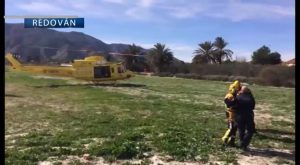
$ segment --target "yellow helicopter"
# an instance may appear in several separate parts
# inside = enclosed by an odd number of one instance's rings
[[[101,55],[96,54],[91,56],[89,56],[83,59],[74,60],[71,64],[66,65],[54,66],[30,65],[29,64],[25,65],[21,64],[17,59],[16,56],[11,53],[7,53],[5,57],[10,64],[12,69],[18,71],[22,71],[31,73],[36,74],[40,74],[52,76],[73,77],[73,78],[87,81],[92,82],[96,84],[105,81],[114,81],[128,79],[134,76],[133,72],[126,69],[122,62],[109,62]]]

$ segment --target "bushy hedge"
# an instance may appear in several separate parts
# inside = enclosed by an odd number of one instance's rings
[[[156,73],[153,75],[164,77],[171,77],[175,76],[180,78],[199,79],[210,80],[225,81],[229,81],[240,80],[241,82],[245,82],[251,84],[255,84],[276,86],[295,87],[295,67],[289,67],[277,65],[254,65],[246,63],[238,63],[234,64],[210,65],[190,65],[191,73],[177,73],[175,74],[167,72]]]
[[[261,70],[258,77],[258,81],[262,84],[267,85],[279,86],[283,86],[294,87],[295,85],[295,67],[291,67],[273,66],[268,66],[270,67],[266,67]]]
[[[259,72],[263,67],[262,65],[255,65],[247,63],[231,63],[227,64],[215,65],[209,64],[199,65],[191,64],[190,67],[191,73],[196,73],[202,75],[222,75],[233,76],[231,75],[238,76],[255,77],[257,76]]]

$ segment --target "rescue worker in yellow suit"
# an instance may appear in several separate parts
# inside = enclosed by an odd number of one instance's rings
[[[235,137],[237,130],[237,124],[235,120],[235,113],[237,104],[236,97],[238,93],[241,89],[241,85],[239,81],[237,80],[230,85],[228,92],[225,97],[224,100],[225,103],[227,108],[226,113],[227,120],[228,124],[228,128],[223,137],[222,138],[223,144],[233,146],[235,141]]]

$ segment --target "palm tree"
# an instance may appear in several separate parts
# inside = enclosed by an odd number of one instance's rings
[[[210,61],[207,57],[199,55],[195,55],[197,56],[194,56],[193,60],[192,58],[192,63],[195,64],[206,64],[210,62]]]
[[[195,50],[194,54],[196,54],[193,59],[193,63],[216,63],[214,56],[214,49],[213,45],[210,41],[206,41],[206,42],[199,44],[198,43],[199,47],[197,50]]]
[[[136,58],[134,56],[126,56],[125,61],[126,68],[129,68],[127,69],[134,71],[132,70],[136,70],[135,69]],[[133,44],[128,46],[127,50],[124,51],[124,53],[130,54],[137,55],[141,54],[141,48],[137,46],[133,43]]]
[[[165,65],[169,66],[169,65],[173,60],[173,54],[169,48],[166,48],[165,44],[158,43],[154,45],[154,49],[153,47],[149,52],[151,63],[156,67],[156,71],[158,72],[162,71]]]
[[[132,45],[129,45],[127,51],[126,49],[126,53],[133,54],[133,55],[137,55],[141,53],[141,48],[137,46],[133,43]]]
[[[220,64],[221,64],[224,59],[230,60],[232,57],[233,51],[232,51],[229,49],[225,49],[225,47],[229,44],[221,37],[217,37],[214,42],[213,45],[215,47],[214,56],[216,62]]]

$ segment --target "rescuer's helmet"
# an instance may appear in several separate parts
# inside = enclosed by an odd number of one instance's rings
[[[233,84],[233,85],[235,89],[235,90],[239,91],[241,88],[241,83],[237,80],[235,80]]]

